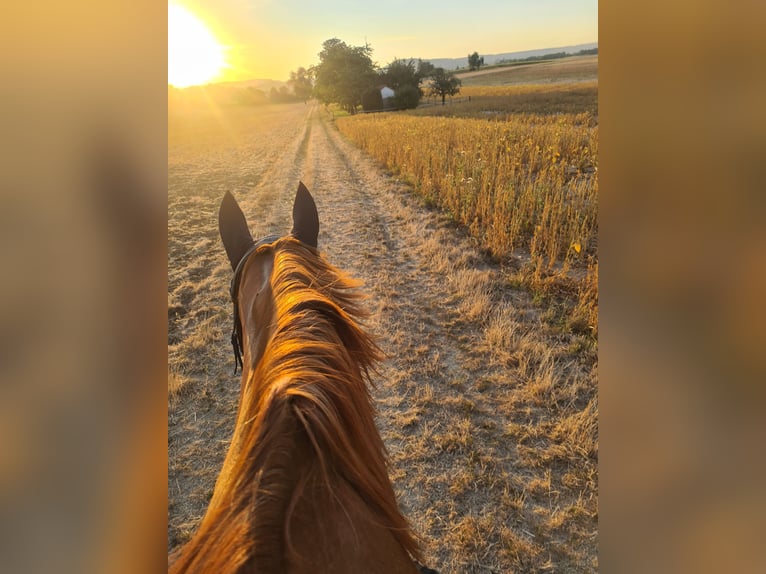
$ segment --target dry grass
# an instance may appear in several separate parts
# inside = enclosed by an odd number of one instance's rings
[[[505,286],[496,268],[486,268],[477,252],[456,239],[447,225],[429,231],[413,224],[412,234],[421,237],[418,263],[423,275],[440,275],[445,293],[440,298],[451,310],[437,322],[442,333],[463,343],[451,364],[433,341],[413,346],[411,356],[417,376],[436,382],[417,386],[383,437],[403,445],[393,450],[395,467],[411,468],[412,477],[400,472],[394,476],[415,489],[444,493],[429,504],[430,511],[416,518],[416,524],[437,540],[431,547],[453,549],[447,553],[437,550],[435,565],[447,572],[536,572],[541,571],[588,572],[597,570],[594,535],[597,512],[596,499],[597,417],[595,355],[577,349],[580,335],[562,336],[546,329],[534,315],[527,300]],[[399,360],[396,378],[405,389],[411,373]],[[466,315],[477,300],[482,312]],[[384,415],[393,405],[383,405]],[[410,497],[399,490],[404,501]]]
[[[558,422],[553,430],[553,436],[563,444],[570,452],[571,456],[589,457],[597,455],[598,451],[597,433],[598,429],[598,416],[597,397],[594,397],[582,411],[576,412]]]
[[[552,269],[555,264],[582,261],[597,251],[597,135],[587,116],[561,116],[556,118],[529,116],[506,122],[490,122],[479,120],[389,115],[344,117],[337,121],[340,131],[374,157],[411,180],[426,199],[443,208],[458,222],[466,225],[497,255],[506,255],[521,247],[529,248],[532,258],[540,257],[540,269]]]
[[[572,330],[597,332],[598,130],[592,112],[570,114],[557,111],[562,95],[584,90],[589,101],[595,102],[596,86],[578,87],[555,85],[549,88],[540,86],[475,88],[477,94],[471,103],[450,106],[451,114],[464,114],[471,117],[426,117],[435,113],[432,107],[409,114],[384,114],[339,118],[335,121],[340,131],[367,152],[413,185],[426,202],[440,207],[456,222],[464,226],[496,257],[503,259],[515,256],[525,263],[518,277],[526,286],[541,295],[569,295],[565,315]],[[512,112],[517,97],[530,98],[548,114],[531,114]],[[498,116],[491,121],[473,118],[487,107],[496,109]]]
[[[461,88],[460,94],[447,105],[440,105],[440,101],[426,100],[430,105],[407,113],[412,115],[480,118],[506,121],[519,114],[557,115],[564,114],[588,114],[594,117],[598,114],[598,81],[587,81],[577,84],[525,84],[509,86],[469,86]]]
[[[467,269],[461,268],[448,276],[458,299],[458,311],[463,318],[469,321],[484,322],[492,309],[492,285],[489,273],[474,269]]]
[[[464,73],[459,75],[464,86],[475,86],[529,84],[564,82],[570,83],[596,80],[598,75],[598,55],[586,55],[557,59],[541,62],[515,63],[505,67],[481,70],[477,73]]]
[[[430,386],[413,428],[424,433],[417,452],[424,456],[430,443],[452,459],[450,474],[431,473],[427,487],[444,492],[447,500],[436,503],[433,513],[444,520],[426,521],[429,531],[456,549],[441,565],[451,572],[582,572],[598,570],[596,553],[598,425],[596,378],[598,311],[597,209],[598,191],[597,89],[594,59],[584,58],[570,67],[568,80],[582,81],[578,84],[496,86],[520,79],[519,70],[500,72],[487,87],[467,87],[461,96],[472,101],[407,113],[337,119],[339,131],[414,187],[427,203],[438,206],[500,259],[516,258],[517,271],[506,269],[506,281],[494,271],[486,273],[474,251],[458,247],[439,230],[425,236],[421,251],[430,269],[444,275],[460,319],[444,329],[463,343],[459,361],[470,374],[463,376],[446,375],[442,391]],[[529,291],[537,313],[518,295],[520,286]],[[427,424],[429,410],[439,412],[436,423]]]
[[[519,325],[514,308],[509,302],[494,306],[487,325],[484,330],[484,341],[493,361],[500,365],[508,366],[513,365],[518,365],[519,359],[517,354],[523,347],[523,338],[518,332]]]
[[[439,212],[428,209],[344,139],[318,113],[307,120],[302,104],[282,111],[283,116],[249,116],[240,110],[221,111],[223,118],[205,116],[184,124],[171,134],[169,182],[169,415],[168,546],[173,547],[191,535],[207,504],[232,430],[238,393],[228,338],[231,310],[227,292],[230,270],[217,240],[216,208],[225,188],[236,192],[257,233],[289,229],[289,205],[299,176],[315,194],[322,224],[320,246],[331,261],[366,282],[374,315],[368,325],[389,357],[376,378],[377,423],[390,454],[390,474],[401,506],[423,539],[426,563],[443,573],[534,572],[597,572],[597,459],[598,453],[595,343],[591,335],[559,327],[510,268],[499,266]],[[597,266],[577,288],[597,289]],[[548,293],[554,303],[558,296],[552,287]]]

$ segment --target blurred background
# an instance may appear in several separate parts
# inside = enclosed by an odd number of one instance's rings
[[[599,384],[600,418],[600,568],[605,572],[757,572],[766,567],[762,533],[766,531],[765,459],[761,454],[766,436],[766,372],[764,331],[766,280],[766,197],[762,171],[766,132],[764,45],[759,23],[766,17],[766,4],[751,2],[608,3],[599,6],[601,72],[600,87],[602,192],[600,206],[599,246],[601,258]]]
[[[0,13],[0,280],[0,570],[7,572],[143,572],[164,568],[166,450],[165,363],[166,191],[166,6],[152,2],[82,2],[5,3]]]
[[[0,16],[0,363],[0,559],[3,572],[147,572],[166,567],[166,51],[166,6],[143,0],[129,3],[45,2],[33,4],[5,3]],[[599,3],[601,201],[600,212],[600,569],[605,572],[761,572],[766,566],[763,534],[766,530],[765,388],[766,196],[762,173],[766,139],[765,4],[754,2],[627,3],[610,0]]]

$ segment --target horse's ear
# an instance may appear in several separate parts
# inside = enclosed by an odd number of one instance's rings
[[[223,197],[219,211],[219,232],[228,257],[233,269],[235,269],[240,260],[253,243],[253,239],[248,227],[246,219],[234,197],[227,191]]]
[[[317,243],[319,228],[319,222],[318,215],[315,203],[311,195],[308,190],[302,182],[300,182],[296,195],[293,208],[293,224],[292,235],[302,242],[315,248],[317,247]]]

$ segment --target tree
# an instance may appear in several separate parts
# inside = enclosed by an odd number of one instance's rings
[[[404,60],[394,59],[385,69],[382,74],[382,80],[391,88],[395,91],[404,86],[418,86],[420,81],[415,64],[413,60],[406,61]]]
[[[423,94],[421,90],[417,87],[412,85],[402,85],[395,93],[393,100],[395,108],[400,109],[414,109],[418,107],[421,98]]]
[[[304,102],[311,97],[313,89],[313,84],[310,72],[303,67],[299,67],[297,71],[290,71],[290,78],[287,83],[291,88],[296,97],[303,100]]]
[[[394,59],[381,74],[381,80],[395,91],[394,103],[395,107],[401,109],[413,109],[417,107],[423,94],[420,88],[421,77],[418,72],[414,60],[402,60]]]
[[[373,86],[366,91],[362,96],[362,106],[364,111],[378,111],[383,109],[383,101],[381,91],[377,86]]]
[[[476,52],[468,55],[468,62],[470,70],[478,70],[484,63],[484,58],[479,56],[480,55]]]
[[[320,63],[313,68],[315,78],[314,95],[325,104],[336,103],[340,105],[351,114],[355,113],[365,91],[375,84],[378,78],[371,57],[372,49],[369,45],[353,47],[336,38],[324,41],[322,50],[319,54]]]
[[[429,77],[431,77],[435,70],[434,65],[430,62],[419,59],[418,62],[417,72],[420,79],[423,80]]]
[[[452,72],[448,72],[441,68],[436,68],[429,84],[430,92],[433,95],[439,95],[442,99],[442,105],[445,105],[445,99],[447,95],[453,96],[460,92],[461,80],[455,76]]]

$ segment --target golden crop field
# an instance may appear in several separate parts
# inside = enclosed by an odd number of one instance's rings
[[[514,255],[528,261],[524,271],[530,285],[538,289],[547,281],[576,292],[579,296],[578,313],[594,333],[597,329],[598,133],[596,117],[590,112],[533,114],[512,112],[510,106],[503,107],[496,100],[513,101],[514,97],[538,96],[543,102],[558,101],[561,95],[584,89],[580,85],[472,88],[471,102],[418,110],[412,113],[362,115],[338,118],[335,123],[343,134],[390,169],[410,182],[426,201],[447,211],[457,223],[467,226],[473,236],[496,257],[502,260]],[[441,108],[467,117],[431,117],[424,115],[438,113]],[[497,113],[479,109],[486,106],[489,99]],[[595,91],[597,86],[585,86],[585,90]]]
[[[499,120],[510,120],[524,114],[556,115],[588,113],[597,118],[598,104],[598,84],[596,79],[575,84],[529,84],[500,86],[496,85],[480,86],[464,86],[456,97],[448,101],[449,105],[442,106],[439,97],[428,97],[425,101],[433,105],[408,112],[408,115],[433,115],[453,117],[470,117]]]

